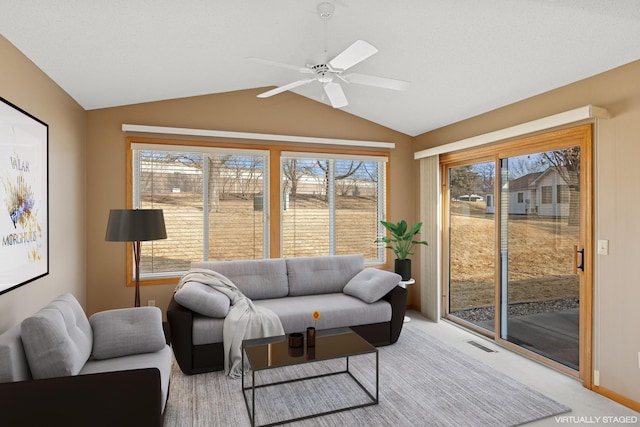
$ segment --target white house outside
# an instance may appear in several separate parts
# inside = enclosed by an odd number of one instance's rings
[[[570,198],[569,187],[565,181],[555,168],[549,168],[542,172],[531,173],[509,181],[509,213],[523,215],[535,215],[543,217],[569,217],[569,212]]]

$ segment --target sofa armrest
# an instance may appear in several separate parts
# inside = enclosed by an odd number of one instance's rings
[[[382,298],[390,303],[392,310],[390,344],[395,343],[399,337],[403,326],[405,313],[406,313],[407,297],[407,289],[397,286]]]
[[[162,426],[161,382],[159,369],[154,368],[110,372],[4,383],[0,383],[0,417],[3,425],[20,426],[53,425],[80,426]]]
[[[193,364],[193,312],[177,303],[173,296],[167,309],[167,320],[169,324],[171,345],[173,349],[175,357],[182,371],[187,374],[193,374],[192,370]]]

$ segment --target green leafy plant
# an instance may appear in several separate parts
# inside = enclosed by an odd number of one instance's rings
[[[406,220],[402,220],[397,223],[395,223],[384,221],[380,221],[383,226],[389,231],[391,237],[385,236],[378,239],[374,242],[378,243],[382,242],[386,244],[385,248],[393,250],[393,251],[397,258],[402,260],[413,254],[412,250],[415,245],[428,245],[427,241],[422,241],[414,240],[414,236],[419,233],[422,226],[422,222],[418,222],[409,229]]]

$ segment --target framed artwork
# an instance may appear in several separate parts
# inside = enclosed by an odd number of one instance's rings
[[[48,215],[48,125],[4,99],[0,98],[0,295],[48,274],[49,266]]]

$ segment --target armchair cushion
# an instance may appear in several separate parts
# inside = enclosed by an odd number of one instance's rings
[[[187,282],[175,293],[174,298],[181,305],[195,312],[209,317],[218,318],[225,318],[230,308],[230,300],[227,296],[215,289],[205,284],[194,282]]]
[[[63,294],[39,311],[23,321],[21,325],[21,335],[30,370],[34,379],[46,378],[78,374],[90,356],[93,338],[91,326],[82,308],[76,299],[70,294]]]
[[[156,352],[165,348],[166,342],[162,326],[162,317],[161,310],[157,307],[138,307],[136,308],[114,309],[96,313],[88,319],[93,330],[93,347],[91,355],[95,360],[107,359],[135,354]]]
[[[372,268],[368,268],[361,271],[346,284],[343,290],[344,293],[358,298],[367,303],[372,303],[380,299],[398,285],[401,280],[401,275],[389,271]]]

